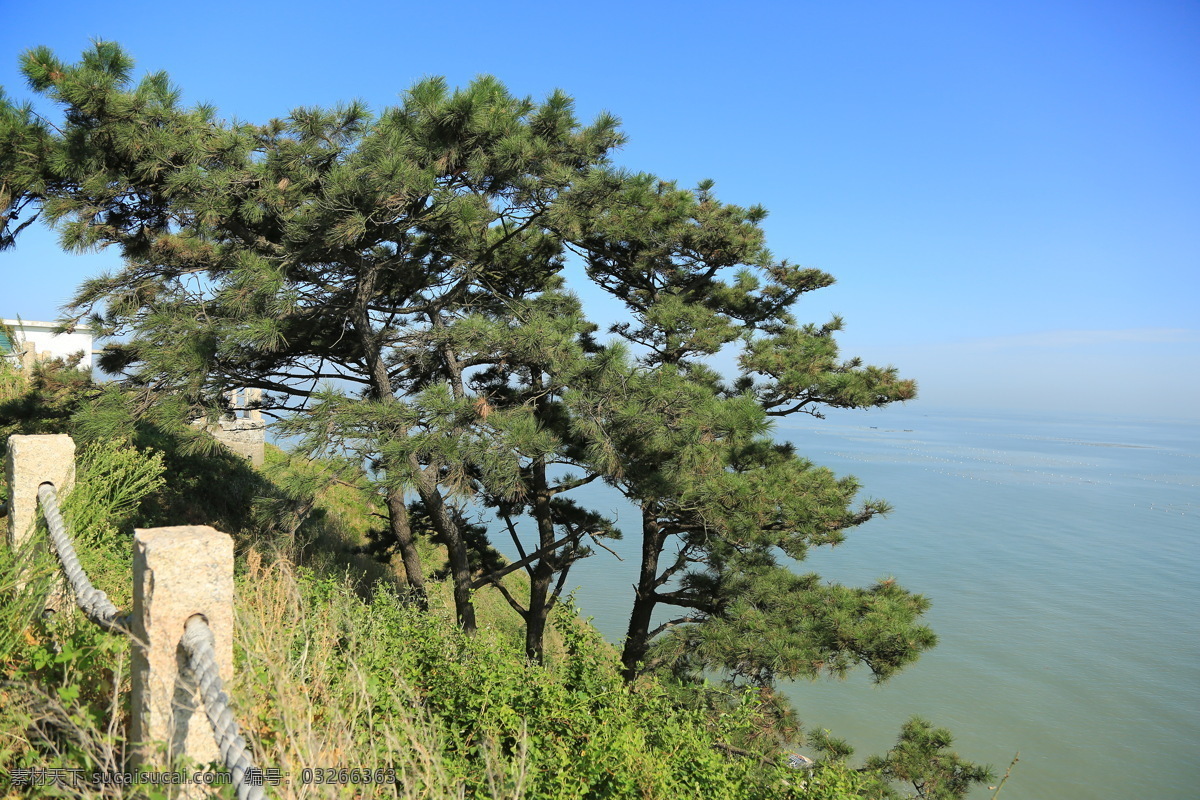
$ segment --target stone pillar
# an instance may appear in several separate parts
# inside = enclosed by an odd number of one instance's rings
[[[19,351],[19,359],[23,370],[27,372],[32,371],[36,363],[36,352],[34,346],[30,343],[21,343]]]
[[[236,388],[224,392],[224,395],[228,403],[228,410],[223,416],[224,419],[232,420],[238,418],[238,411],[241,407],[240,394],[240,389]]]
[[[75,481],[75,445],[69,435],[53,435],[14,435],[9,437],[5,466],[8,491],[7,545],[14,551],[19,551],[31,535],[40,512],[37,494],[41,483],[48,482],[54,484],[61,501]]]
[[[132,664],[131,740],[135,745],[135,763],[141,768],[170,765],[183,755],[200,765],[220,758],[198,689],[184,677],[188,658],[179,644],[188,619],[197,613],[205,617],[214,635],[216,656],[221,681],[227,684],[233,678],[233,543],[231,537],[208,526],[183,526],[134,530],[134,582],[132,624],[134,641]],[[167,744],[166,763],[162,764],[154,749],[157,743]]]
[[[263,422],[250,419],[241,418],[230,420],[220,420],[216,428],[210,429],[215,437],[230,451],[250,461],[252,465],[258,467],[263,465],[265,458],[265,426]]]
[[[246,405],[246,418],[261,423],[263,419],[262,414],[259,408],[262,402],[263,390],[256,388],[245,389]]]

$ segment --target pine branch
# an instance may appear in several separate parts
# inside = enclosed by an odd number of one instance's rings
[[[509,604],[523,619],[528,620],[529,615],[529,611],[516,600],[500,580],[487,580],[485,585],[491,585],[498,589]]]
[[[717,604],[693,594],[682,592],[672,592],[670,593],[655,593],[654,597],[658,602],[681,607],[694,608],[710,616],[715,616],[720,612],[720,608]]]
[[[546,546],[539,549],[517,562],[512,563],[501,569],[481,578],[475,580],[471,585],[471,589],[475,590],[486,584],[495,582],[506,575],[532,563],[566,544],[579,542],[580,534],[572,533]]]
[[[615,557],[619,561],[624,561],[624,559],[611,548],[601,542],[598,536],[593,532],[588,532],[588,535],[592,540],[595,545],[605,550]]]
[[[561,597],[569,571],[572,563],[567,563],[561,569],[554,589],[547,603],[546,614],[551,613]]]
[[[584,485],[591,483],[601,476],[599,473],[594,473],[589,476],[574,481],[561,483],[558,484],[548,490],[549,495],[552,496],[569,491]],[[570,463],[568,462],[553,462],[556,463]]]
[[[702,622],[709,618],[706,616],[699,616],[689,615],[687,616],[678,618],[665,622],[650,632],[648,638],[653,639],[662,633],[672,628],[682,624]]]
[[[521,559],[521,563],[525,563],[525,568],[530,577],[533,578],[533,573],[529,558],[526,553],[515,528],[510,515],[506,514],[502,514],[505,523],[510,536],[516,547]]]

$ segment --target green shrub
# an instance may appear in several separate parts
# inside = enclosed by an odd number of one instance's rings
[[[238,700],[266,760],[291,772],[312,764],[351,763],[373,768],[392,766],[403,779],[402,796],[443,796],[537,798],[813,798],[841,800],[860,796],[858,775],[837,764],[806,773],[729,755],[713,746],[755,723],[756,710],[748,704],[715,721],[701,711],[683,709],[652,679],[631,688],[622,683],[613,650],[572,614],[562,614],[557,625],[567,653],[552,670],[525,662],[519,643],[487,627],[472,639],[457,631],[447,607],[423,614],[384,589],[364,601],[349,582],[280,564],[264,568],[255,555],[240,583]]]
[[[270,564],[251,546],[238,569],[234,682],[229,686],[236,716],[262,767],[277,767],[292,785],[269,788],[274,797],[506,798],[536,800],[620,798],[806,798],[832,800],[873,797],[859,774],[836,762],[802,772],[781,767],[768,758],[731,756],[761,728],[764,708],[747,694],[714,715],[711,705],[681,703],[680,690],[651,679],[625,686],[613,649],[564,602],[555,618],[555,646],[545,668],[527,662],[501,603],[473,639],[457,631],[445,587],[434,587],[430,613],[408,606],[385,579],[365,593],[362,575],[338,566],[336,553],[312,560],[312,567],[297,567],[286,555],[297,548],[273,547]],[[19,768],[119,771],[125,768],[129,646],[124,638],[103,633],[70,609],[44,619],[36,611],[54,566],[30,552],[28,562],[0,555],[0,670],[0,776]],[[101,439],[81,450],[76,487],[62,505],[92,581],[123,607],[130,601],[130,529],[161,515],[170,454]],[[275,468],[261,478],[267,500],[286,512],[296,541],[325,544],[360,540],[373,508],[352,477],[324,482],[320,466],[274,456]],[[394,784],[304,786],[302,770],[321,766],[394,771]],[[310,509],[286,505],[298,484],[311,485]],[[60,786],[61,796],[97,796],[98,789]],[[135,796],[130,790],[109,786],[102,796]],[[37,578],[19,592],[17,574]],[[47,796],[46,787],[32,787],[25,796]],[[203,491],[221,492],[220,482]]]

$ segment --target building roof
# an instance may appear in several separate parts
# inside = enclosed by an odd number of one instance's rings
[[[62,323],[56,322],[39,321],[18,319],[0,319],[0,323],[15,329],[40,328],[51,329],[60,327]],[[80,324],[74,327],[74,332],[85,333],[92,333],[91,329],[85,324]]]

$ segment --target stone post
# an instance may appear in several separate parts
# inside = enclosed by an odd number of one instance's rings
[[[36,364],[36,351],[34,347],[31,343],[24,343],[20,346],[19,355],[19,359],[23,370],[28,371],[32,371]]]
[[[69,490],[75,481],[75,445],[69,435],[13,435],[9,437],[5,468],[8,491],[8,519],[6,543],[14,552],[19,551],[32,534],[39,513],[38,490],[41,483],[48,482],[54,485],[61,500]]]
[[[245,390],[246,404],[246,418],[258,422],[262,422],[263,418],[259,407],[262,401],[263,391],[258,388],[250,388]]]
[[[187,657],[179,643],[189,617],[203,614],[214,635],[217,666],[223,684],[233,678],[233,543],[231,537],[208,526],[181,526],[134,530],[134,588],[132,620],[133,647],[132,668],[131,739],[136,748],[135,762],[139,768],[150,770],[154,766],[170,766],[182,755],[201,765],[220,758],[198,689],[185,677]],[[165,761],[154,751],[157,743],[166,743]]]

